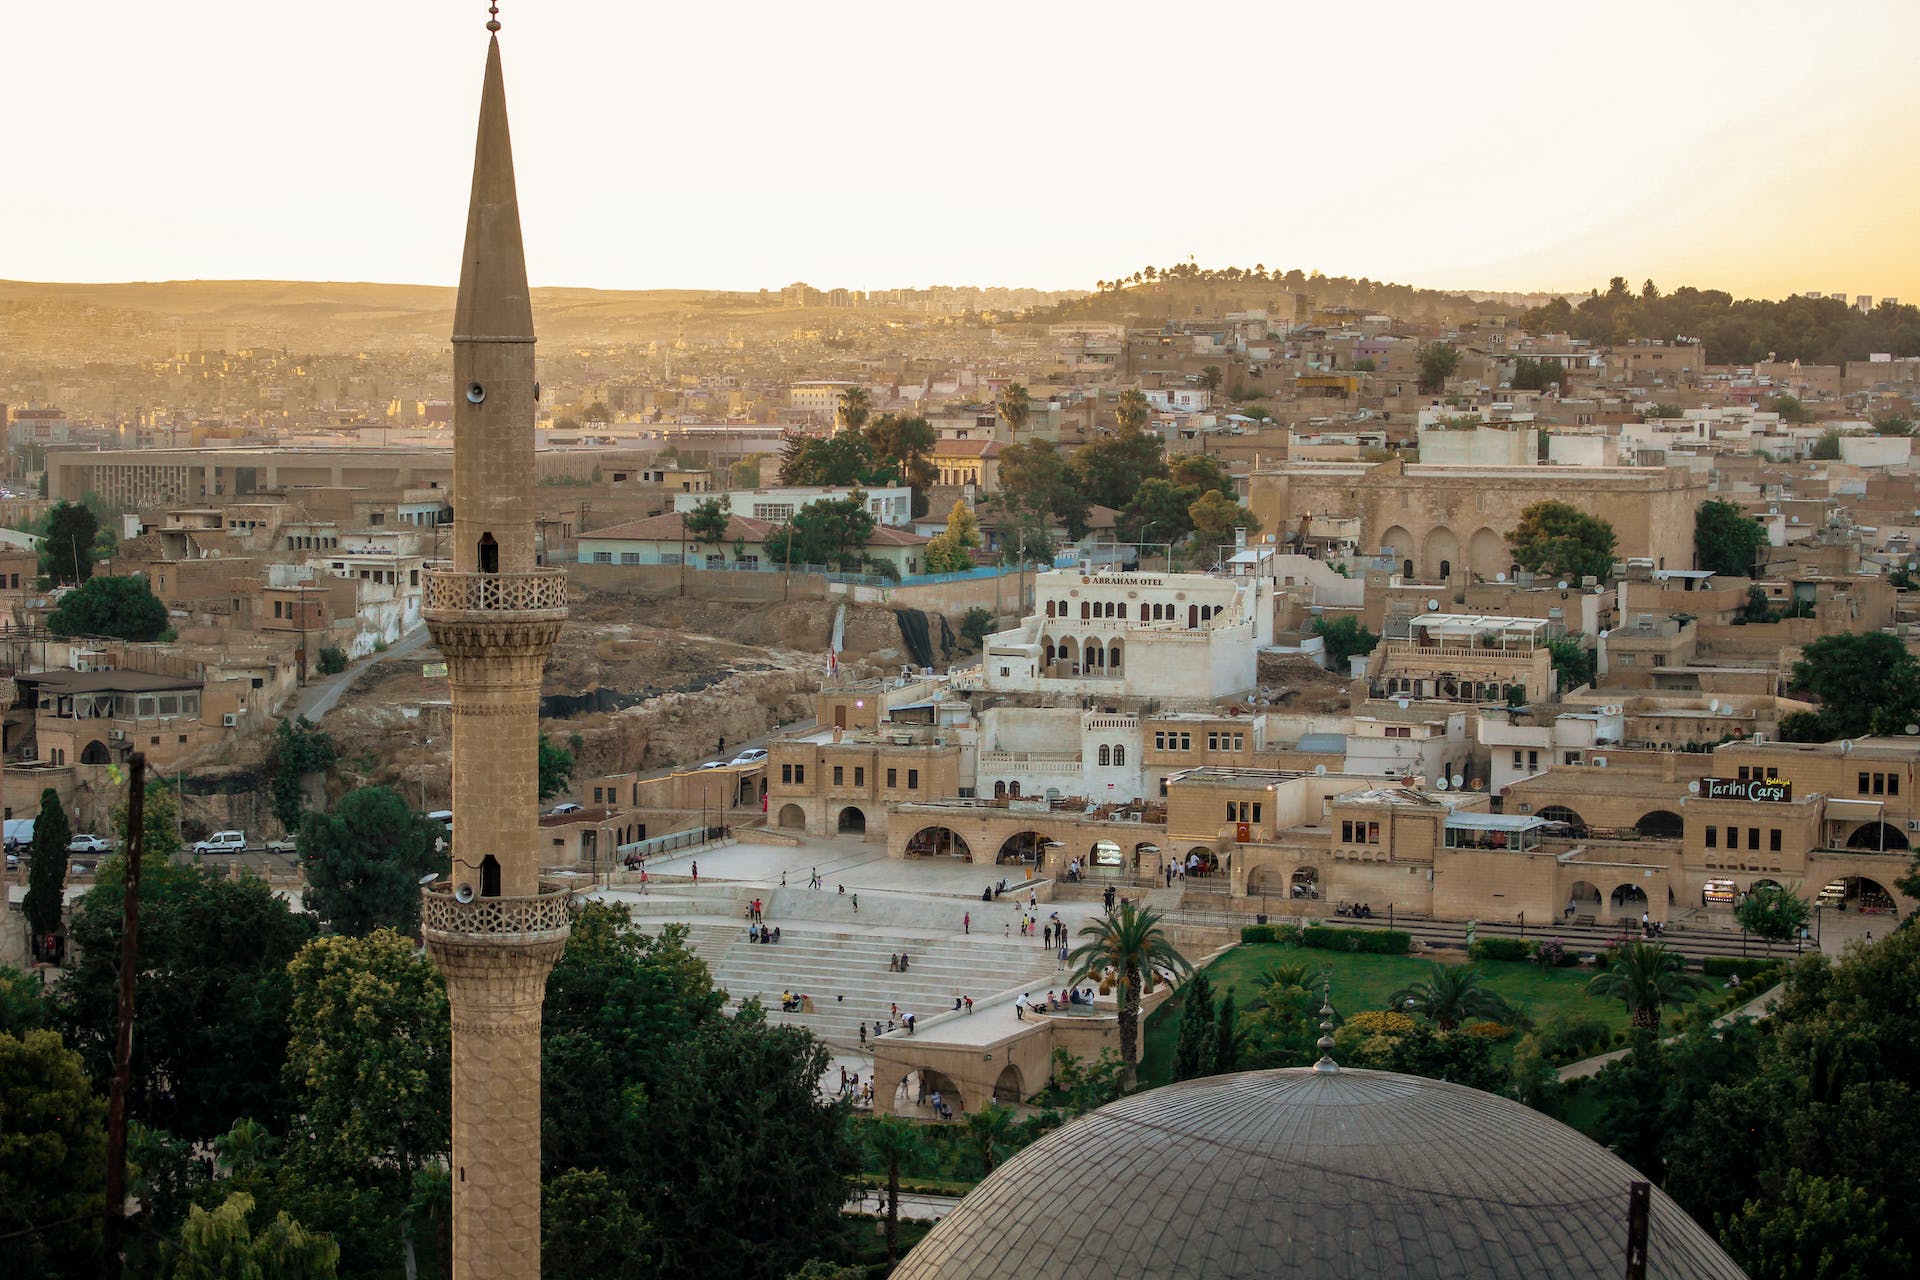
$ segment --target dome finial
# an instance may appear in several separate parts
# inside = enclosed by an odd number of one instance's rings
[[[501,25],[497,18],[498,10],[497,3],[490,3],[489,8],[490,18],[485,27],[491,32],[496,33],[501,29]]]
[[[1319,1025],[1322,1033],[1317,1043],[1321,1056],[1314,1066],[1316,1072],[1326,1074],[1336,1073],[1339,1069],[1331,1054],[1336,1044],[1333,1037],[1334,1021],[1334,1011],[1330,1002],[1331,966],[1323,970],[1323,1003],[1320,1011],[1322,1019]]]

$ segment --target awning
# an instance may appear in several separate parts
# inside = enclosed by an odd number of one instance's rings
[[[1449,814],[1445,821],[1446,828],[1453,829],[1478,830],[1505,832],[1518,832],[1542,829],[1548,825],[1543,819],[1514,815],[1500,815],[1476,812],[1462,813],[1456,812]]]
[[[1826,804],[1825,816],[1831,820],[1862,821],[1876,821],[1881,819],[1884,813],[1884,802],[1868,800],[1829,798]]]

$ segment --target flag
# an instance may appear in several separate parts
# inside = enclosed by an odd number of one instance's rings
[[[827,655],[829,675],[837,675],[838,666],[837,651],[830,648]]]

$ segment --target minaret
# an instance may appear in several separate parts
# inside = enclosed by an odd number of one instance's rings
[[[430,567],[425,578],[425,619],[449,669],[452,718],[453,875],[424,892],[422,926],[429,953],[446,980],[452,1018],[452,1246],[454,1280],[537,1280],[540,1265],[541,1011],[546,979],[569,934],[568,896],[540,883],[537,846],[538,704],[546,659],[566,614],[565,573],[537,566],[535,557],[534,340],[497,35],[488,48],[464,251],[454,324],[454,559]]]

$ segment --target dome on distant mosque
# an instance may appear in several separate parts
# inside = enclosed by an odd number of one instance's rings
[[[894,1280],[1113,1280],[1117,1277],[1338,1280],[1384,1277],[1562,1280],[1625,1275],[1630,1185],[1643,1179],[1631,1166],[1569,1127],[1509,1099],[1440,1081],[1376,1071],[1302,1068],[1243,1073],[1181,1083],[1120,1100],[1066,1124],[994,1171],[905,1258]],[[1651,1193],[1646,1274],[1650,1280],[1743,1280],[1744,1273],[1680,1207],[1656,1188]]]

